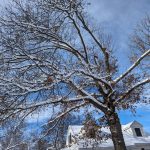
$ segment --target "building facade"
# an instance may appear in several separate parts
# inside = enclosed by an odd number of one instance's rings
[[[69,126],[68,129],[66,141],[66,148],[62,149],[65,150],[114,150],[113,145],[111,138],[110,138],[103,140],[98,141],[93,139],[90,139],[82,138],[82,136],[84,133],[83,126]],[[146,133],[144,130],[143,125],[136,121],[134,121],[122,126],[122,130],[125,142],[128,150],[150,150],[150,134]],[[101,129],[101,133],[106,134],[110,134],[110,131],[108,127],[102,128]]]

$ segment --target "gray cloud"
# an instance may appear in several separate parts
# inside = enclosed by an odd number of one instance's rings
[[[97,22],[101,24],[113,35],[115,42],[116,46],[119,50],[119,55],[120,61],[121,59],[122,65],[121,65],[125,70],[125,68],[128,63],[128,59],[124,59],[129,55],[130,52],[128,46],[129,40],[129,36],[133,31],[133,30],[135,27],[146,14],[150,14],[150,0],[93,0],[92,2],[91,0],[91,5],[89,11],[93,17],[97,20]],[[123,59],[124,61],[123,63],[122,61]]]

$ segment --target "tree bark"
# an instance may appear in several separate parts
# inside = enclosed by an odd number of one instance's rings
[[[115,150],[127,150],[123,136],[121,125],[120,120],[117,113],[114,112],[114,113],[108,115],[107,117],[110,128],[112,139],[114,146]]]

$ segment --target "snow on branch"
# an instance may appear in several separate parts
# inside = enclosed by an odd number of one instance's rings
[[[19,105],[19,107],[17,104],[17,107],[12,105],[12,106],[6,109],[6,111],[9,111],[9,114],[5,116],[3,116],[2,120],[5,120],[11,116],[12,116],[21,112],[26,112],[27,110],[27,115],[25,115],[25,117],[23,119],[34,111],[38,109],[39,108],[44,107],[48,105],[59,104],[71,104],[76,105],[90,98],[88,97],[90,96],[84,96],[72,98],[66,98],[65,96],[63,97],[53,99],[49,99],[45,101],[42,101],[34,103],[29,103],[24,105],[24,104]]]
[[[93,97],[95,96],[93,96],[84,90],[82,89],[81,91],[88,96],[89,96],[89,100],[90,98],[92,105],[93,103],[95,107],[96,106],[98,108],[100,108],[100,110],[105,111],[109,109],[109,108],[102,103],[98,101],[98,100]]]
[[[121,80],[127,75],[137,66],[138,66],[143,59],[150,54],[150,49],[148,50],[142,55],[141,56],[128,70],[124,73],[114,80],[114,84],[118,83],[120,80]]]
[[[95,98],[92,94],[89,93],[85,90],[74,83],[75,82],[70,81],[70,85],[76,89],[76,90],[80,92],[80,94],[84,95],[82,96],[86,96],[90,97],[86,100],[90,100],[90,103],[94,105],[95,107],[100,108],[100,110],[104,111],[108,110],[107,106],[106,106]]]
[[[34,88],[30,87],[30,85],[27,86],[22,83],[18,83],[10,79],[5,79],[7,78],[0,77],[0,80],[6,82],[7,85],[13,85],[23,90],[28,91],[23,93],[24,94],[25,94],[33,92],[38,92],[38,91],[46,89],[46,90],[51,89],[54,85],[58,83],[58,81],[48,86]],[[0,85],[4,85],[6,84],[2,84]]]
[[[25,142],[21,142],[23,143],[19,143],[12,146],[7,147],[5,150],[10,150],[16,148],[18,146],[26,144]]]
[[[99,77],[99,76],[94,74],[90,72],[87,72],[84,70],[79,69],[78,72],[82,72],[81,73],[90,77],[97,81],[98,81],[104,84],[110,89],[112,89],[111,84],[110,86],[109,82],[107,82],[104,78],[108,77],[109,76],[103,77]]]
[[[33,104],[30,103],[16,108],[17,109],[22,110],[26,110],[40,107],[48,105],[53,104],[65,103],[65,104],[69,103],[73,103],[80,102],[86,99],[89,99],[89,96],[82,96],[80,97],[72,98],[68,99],[64,97],[58,98],[58,100],[49,100],[49,99],[45,101],[38,102]]]
[[[87,105],[87,102],[83,102],[83,103],[76,105],[70,108],[56,116],[55,118],[51,120],[47,123],[42,126],[44,126],[48,124],[54,123],[55,122],[60,119],[60,118],[64,116],[70,112],[74,110],[84,106]]]
[[[116,102],[120,102],[122,100],[127,96],[134,90],[139,87],[145,84],[150,82],[150,78],[148,78],[144,80],[140,82],[139,82],[133,86],[122,95]]]
[[[81,107],[85,106],[87,103],[88,102],[84,102],[80,104],[72,107],[64,112],[63,112],[58,115],[53,119],[49,121],[45,124],[42,126],[46,126],[46,125],[55,123],[52,127],[48,129],[46,133],[39,138],[38,140],[40,140],[46,136],[51,130],[53,130],[58,123],[61,119],[63,117],[70,112]]]
[[[60,117],[56,122],[55,120],[55,123],[52,127],[48,129],[46,133],[39,138],[38,141],[40,140],[49,134],[49,132],[53,130],[57,125],[61,119]]]

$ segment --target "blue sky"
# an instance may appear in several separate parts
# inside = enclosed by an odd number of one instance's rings
[[[88,10],[89,10],[90,14],[94,17],[96,22],[100,24],[109,32],[113,35],[114,41],[117,48],[118,56],[120,64],[121,70],[122,71],[126,70],[127,68],[130,64],[129,63],[128,56],[129,56],[131,51],[130,51],[128,46],[129,42],[129,36],[132,34],[133,30],[137,24],[146,14],[150,14],[150,0],[92,0]],[[150,132],[150,110],[149,106],[142,106],[137,109],[137,113],[135,117],[128,111],[123,111],[119,112],[122,124],[124,124],[134,120],[140,121],[144,126],[146,130]],[[4,1],[6,3],[10,0],[0,0],[0,5],[4,5]],[[49,117],[48,113],[43,113],[42,116],[46,118],[48,115]],[[34,118],[33,121],[35,121]]]
[[[137,114],[136,112],[135,117],[131,112],[127,111],[121,111],[119,114],[119,115],[121,119],[122,124],[126,124],[130,122],[135,120],[140,122],[144,127],[147,132],[150,132],[150,114],[149,116],[150,112],[150,108],[142,107],[137,109]]]

